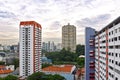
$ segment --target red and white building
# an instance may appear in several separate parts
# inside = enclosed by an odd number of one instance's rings
[[[20,42],[19,40],[20,44],[20,48],[19,46],[20,50],[19,56],[20,62],[20,76],[28,76],[35,72],[37,72],[41,70],[41,38],[42,34],[41,36],[42,29],[41,25],[34,21],[22,21],[24,22],[20,22],[20,26],[19,29],[20,27],[19,36]]]
[[[118,17],[118,18],[106,26],[101,30],[97,32],[93,35],[89,33],[91,35],[89,36],[94,36],[94,54],[92,51],[89,53],[87,53],[87,48],[86,51],[86,71],[87,71],[87,63],[91,63],[90,62],[91,59],[87,60],[87,56],[90,55],[91,57],[93,53],[94,55],[94,59],[93,63],[90,64],[94,64],[95,68],[94,66],[94,71],[92,72],[93,76],[88,79],[87,78],[87,76],[91,76],[89,72],[91,71],[91,70],[88,72],[86,72],[86,79],[87,80],[120,80],[120,17]],[[86,48],[88,45],[87,40],[86,42]],[[86,39],[88,39],[87,36]],[[88,33],[87,31],[86,33]]]

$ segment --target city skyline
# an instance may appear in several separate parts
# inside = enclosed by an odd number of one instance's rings
[[[42,33],[43,41],[47,42],[48,41],[53,41],[57,43],[61,43],[62,35],[61,36],[62,30],[62,26],[63,26],[69,23],[76,26],[77,34],[77,44],[82,43],[80,44],[84,44],[84,31],[85,27],[89,27],[96,28],[98,31],[104,27],[110,22],[119,16],[120,9],[119,8],[119,0],[78,0],[37,0],[26,0],[28,1],[20,0],[0,0],[0,39],[6,40],[13,39],[17,39],[19,38],[18,33],[19,35],[19,22],[22,21],[28,21],[32,20],[36,21],[42,25],[43,27]]]

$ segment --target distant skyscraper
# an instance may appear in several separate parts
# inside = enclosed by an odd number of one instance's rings
[[[53,41],[48,41],[48,43],[43,42],[42,47],[42,49],[48,52],[55,52],[55,45]]]
[[[70,25],[68,22],[68,25],[63,26],[62,29],[62,48],[65,48],[66,50],[70,49],[71,52],[75,52],[76,48],[76,27],[74,25]]]
[[[62,44],[60,43],[59,42],[56,46],[56,51],[58,51],[62,50]]]
[[[33,21],[22,21],[24,22],[20,22],[20,34],[19,32],[20,36],[20,56],[19,54],[20,62],[20,76],[28,76],[35,72],[37,72],[41,70],[41,33],[42,29],[41,25]]]
[[[54,52],[55,50],[55,45],[53,41],[51,42],[50,43],[50,52]]]

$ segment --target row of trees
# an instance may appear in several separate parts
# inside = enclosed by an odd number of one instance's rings
[[[57,74],[54,75],[42,73],[43,72],[38,72],[33,74],[29,76],[28,76],[27,80],[67,80],[65,78]]]
[[[67,63],[71,64],[75,64],[80,66],[81,67],[85,66],[84,65],[84,58],[79,58],[80,55],[84,55],[84,45],[77,45],[76,49],[76,53],[70,52],[69,50],[65,50],[64,48],[59,52],[54,52],[46,53],[46,57],[50,58],[51,60],[52,58],[53,64],[69,64]]]
[[[3,78],[0,77],[0,80],[18,80],[18,77],[11,75],[9,75]]]
[[[34,73],[26,78],[28,79],[26,80],[67,80],[65,78],[57,74],[54,75],[42,73],[43,72],[36,72],[38,73]],[[0,80],[18,80],[18,77],[11,75],[9,75],[3,78],[0,78]]]

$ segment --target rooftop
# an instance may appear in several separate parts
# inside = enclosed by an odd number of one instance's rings
[[[57,72],[67,72],[71,73],[71,71],[74,65],[58,65],[56,66],[50,66],[42,69],[42,71]]]
[[[38,27],[42,28],[40,24],[34,21],[22,21],[21,20],[20,25],[34,25]]]
[[[12,72],[12,70],[8,69],[6,69],[6,66],[0,65],[0,74],[7,74]]]

